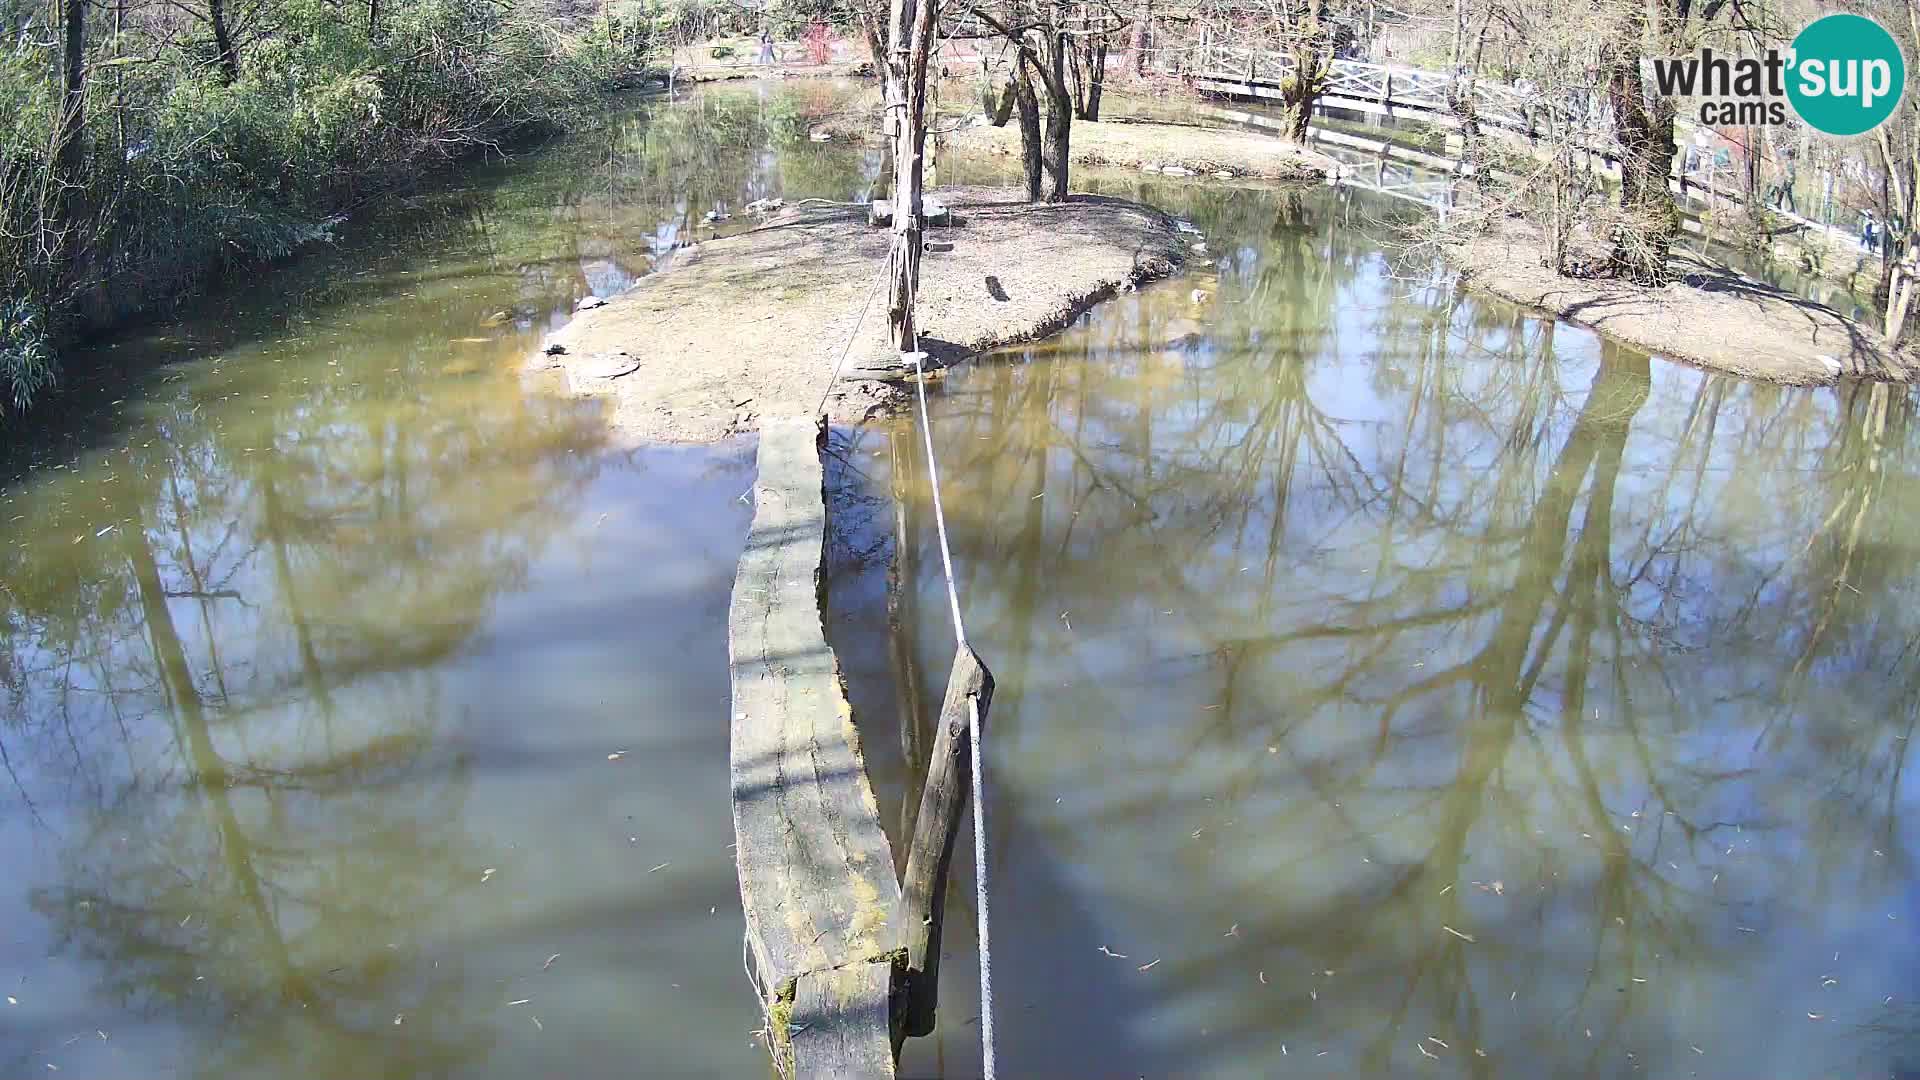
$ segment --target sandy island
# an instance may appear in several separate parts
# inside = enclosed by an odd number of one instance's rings
[[[1711,370],[1787,385],[1823,385],[1844,377],[1910,382],[1920,367],[1910,353],[1888,349],[1876,330],[1848,319],[1828,307],[1745,276],[1724,265],[1689,253],[1676,252],[1671,263],[1679,280],[1655,289],[1611,278],[1560,278],[1543,265],[1544,237],[1528,226],[1513,221],[1494,233],[1446,249],[1447,258],[1459,268],[1469,285],[1593,329],[1644,351]]]
[[[855,423],[902,402],[896,353],[886,339],[886,295],[881,281],[891,233],[868,225],[866,207],[802,202],[759,228],[677,253],[673,264],[598,309],[584,311],[554,335],[532,366],[562,374],[569,393],[606,399],[613,433],[625,441],[711,441],[756,427],[757,417],[813,411],[826,395],[826,411],[834,423]],[[1029,205],[1013,190],[947,187],[937,193],[958,216],[957,226],[929,230],[919,305],[922,345],[935,361],[945,363],[1056,331],[1114,292],[1172,273],[1183,262],[1184,248],[1172,218],[1147,206],[1102,196],[1077,196],[1060,205]],[[854,334],[840,380],[831,377]]]

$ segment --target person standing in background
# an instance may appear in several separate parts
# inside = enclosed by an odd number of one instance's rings
[[[1791,147],[1784,149],[1785,173],[1770,191],[1764,202],[1769,207],[1778,209],[1782,208],[1797,214],[1797,204],[1794,190],[1797,183],[1797,151]]]

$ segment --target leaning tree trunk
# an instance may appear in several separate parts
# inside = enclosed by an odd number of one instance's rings
[[[1883,336],[1887,347],[1891,348],[1898,344],[1902,336],[1913,296],[1915,282],[1913,262],[1896,262],[1892,271],[1883,325]]]
[[[1641,75],[1641,48],[1637,34],[1609,51],[1608,94],[1614,117],[1621,158],[1620,206],[1625,220],[1615,235],[1611,261],[1615,273],[1642,284],[1659,285],[1669,280],[1668,262],[1672,244],[1679,230],[1679,214],[1667,182],[1677,148],[1674,139],[1674,106],[1671,98],[1647,93]]]
[[[994,101],[988,117],[993,127],[1004,127],[1013,114],[1018,91],[1018,76],[1010,76]]]
[[[980,57],[981,67],[983,110],[994,127],[1004,127],[1012,115],[1016,93],[1017,73],[1017,57],[1014,70],[1008,73],[1005,83],[996,95],[992,87],[992,74],[987,56],[983,49]]]
[[[1016,59],[1017,75],[1013,95],[1017,106],[1021,135],[1023,170],[1028,201],[1034,204],[1043,200],[1043,147],[1039,105],[1029,65],[1033,62],[1022,53]]]

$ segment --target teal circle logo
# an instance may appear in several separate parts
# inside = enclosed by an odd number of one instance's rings
[[[1875,20],[1855,14],[1830,14],[1812,22],[1794,38],[1788,60],[1787,96],[1798,115],[1812,128],[1832,136],[1855,136],[1872,130],[1888,118],[1900,102],[1906,81],[1905,57],[1892,35]]]

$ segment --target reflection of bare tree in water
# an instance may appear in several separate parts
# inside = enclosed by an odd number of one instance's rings
[[[1378,1004],[1352,1033],[1374,1074],[1404,1068],[1419,1025],[1550,1068],[1606,1072],[1629,1041],[1643,1056],[1693,1053],[1669,1008],[1677,962],[1701,991],[1768,954],[1729,929],[1734,909],[1770,926],[1856,889],[1878,894],[1913,875],[1896,826],[1906,745],[1920,688],[1908,583],[1912,536],[1911,398],[1862,386],[1829,399],[1661,368],[1600,342],[1558,343],[1554,327],[1435,285],[1408,298],[1386,295],[1341,236],[1248,199],[1229,228],[1195,213],[1215,247],[1219,300],[1202,317],[1174,290],[1150,290],[1063,341],[955,379],[934,418],[972,632],[1001,675],[995,725],[1028,762],[1072,761],[1100,816],[1043,815],[1049,852],[1095,847],[1092,866],[1130,906],[1177,905],[1179,953],[1155,968],[1206,1014],[1207,1039],[1179,1047],[1193,1061],[1236,1062],[1278,1033],[1329,1032],[1317,970],[1338,970],[1342,997]],[[1205,896],[1164,884],[1163,861],[1202,846],[1154,839],[1183,815],[1187,824],[1235,827]],[[1514,886],[1496,896],[1472,884],[1492,861]],[[1840,730],[1828,717],[1842,701],[1869,711]],[[1358,310],[1365,355],[1346,352]],[[1490,1076],[1499,1055],[1463,1065]],[[1641,988],[1658,965],[1668,987]]]
[[[47,825],[60,850],[57,880],[39,882],[32,897],[62,955],[91,959],[100,997],[197,1036],[183,1071],[222,1075],[405,1076],[445,1073],[488,1054],[495,986],[472,979],[438,924],[479,865],[461,824],[471,776],[450,730],[436,667],[454,656],[488,617],[495,595],[515,587],[591,472],[602,426],[589,410],[491,383],[473,385],[463,408],[422,416],[424,401],[372,397],[348,387],[315,395],[274,420],[271,452],[235,445],[251,436],[177,416],[161,422],[117,470],[91,477],[102,501],[47,500],[68,518],[42,542],[8,549],[7,579],[40,583],[7,596],[8,720],[0,733],[26,796],[60,808]]]

